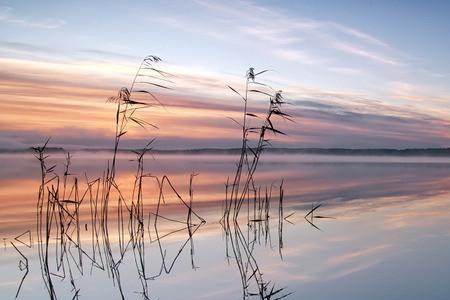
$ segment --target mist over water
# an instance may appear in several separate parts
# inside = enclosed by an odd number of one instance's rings
[[[273,197],[269,209],[270,218],[266,224],[249,224],[245,219],[250,208],[245,202],[242,210],[243,220],[240,228],[245,235],[255,234],[255,246],[254,257],[265,279],[289,294],[288,299],[448,299],[450,271],[450,157],[399,157],[294,155],[288,154],[264,154],[254,180],[262,186],[273,186]],[[242,299],[242,289],[239,271],[227,249],[227,243],[221,223],[227,178],[232,177],[236,167],[237,156],[216,154],[189,155],[183,154],[148,154],[144,162],[144,171],[159,177],[167,175],[183,198],[189,199],[189,179],[191,174],[197,174],[193,180],[193,210],[207,222],[198,227],[190,240],[188,231],[178,224],[162,219],[157,231],[160,236],[169,235],[161,241],[166,261],[177,258],[170,272],[147,282],[150,299]],[[28,258],[29,272],[20,291],[18,299],[49,299],[41,275],[36,240],[36,207],[40,178],[39,162],[30,153],[8,154],[0,154],[0,237],[2,244],[0,259],[0,288],[2,299],[14,299],[24,271],[20,269],[24,260],[12,246],[11,241]],[[82,272],[75,267],[71,270],[81,299],[120,298],[118,287],[107,272],[91,266],[86,259]],[[101,176],[110,158],[110,152],[73,152],[71,173],[82,179],[86,176],[90,180]],[[126,299],[142,299],[141,286],[132,250],[120,266],[121,285]],[[121,153],[119,157],[117,181],[126,200],[131,197],[136,169],[135,155]],[[155,243],[155,230],[150,225],[146,234],[145,266],[148,274],[159,274],[161,263],[159,243]],[[185,220],[186,210],[174,194],[168,192],[163,214],[173,220]],[[155,182],[148,178],[143,189],[144,216],[151,216],[157,205]],[[82,227],[81,244],[90,248],[89,206],[81,206],[80,218]],[[71,299],[74,294],[71,285],[54,275],[55,291],[59,299]],[[284,214],[282,236],[280,240],[278,204],[275,194],[283,179],[284,191]],[[120,252],[116,214],[110,216],[112,249],[115,255]],[[57,164],[56,171],[62,173],[65,155],[50,152],[49,165]],[[31,249],[14,239],[28,230],[31,235]],[[304,217],[312,208],[319,205],[312,225]],[[57,257],[56,248],[51,247],[50,257]],[[28,242],[28,236],[22,236],[19,240]],[[186,245],[177,257],[177,252],[187,241]],[[80,185],[80,191],[85,184],[85,180]]]

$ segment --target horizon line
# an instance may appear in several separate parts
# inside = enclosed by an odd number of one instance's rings
[[[450,147],[434,148],[354,148],[332,147],[323,148],[319,147],[275,147],[266,149],[263,151],[270,153],[296,154],[353,155],[357,154],[364,155],[378,154],[379,155],[404,155],[408,156],[415,155],[429,155],[450,156]],[[170,149],[151,149],[151,152],[173,154],[197,154],[202,153],[206,154],[210,153],[233,154],[240,152],[241,148],[226,148],[200,147],[202,148]],[[110,152],[115,150],[111,148],[71,148],[67,149],[63,147],[47,147],[48,152],[82,152]],[[33,147],[26,148],[0,148],[0,153],[24,153],[33,151]],[[142,148],[120,148],[117,152],[130,152],[142,150]]]

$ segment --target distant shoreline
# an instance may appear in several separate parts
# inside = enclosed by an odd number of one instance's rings
[[[265,150],[266,153],[275,154],[293,154],[316,155],[328,155],[351,156],[429,156],[450,157],[450,148],[418,148],[396,149],[390,149],[386,148],[382,149],[362,149],[340,148],[270,148]],[[242,149],[236,148],[199,148],[197,149],[177,149],[167,150],[155,149],[150,152],[160,154],[213,154],[230,155],[239,154]],[[51,153],[80,152],[112,152],[112,149],[88,148],[84,148],[65,150],[67,149],[56,147],[50,147],[46,150]],[[0,149],[0,153],[28,153],[33,152],[33,148],[28,148],[24,149]],[[118,153],[130,153],[136,149],[120,149]]]

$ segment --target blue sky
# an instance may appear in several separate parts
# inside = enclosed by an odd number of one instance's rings
[[[67,90],[75,85],[80,89],[94,88],[114,91],[131,80],[133,69],[145,55],[154,54],[163,58],[168,68],[179,75],[177,98],[172,104],[176,115],[191,121],[192,126],[202,132],[193,137],[190,147],[235,145],[226,118],[210,120],[204,124],[195,121],[192,115],[206,113],[215,104],[217,111],[224,111],[223,101],[232,101],[232,94],[225,90],[228,83],[242,87],[243,74],[248,67],[272,70],[264,76],[264,80],[283,92],[295,106],[289,108],[296,117],[298,126],[286,125],[292,139],[279,141],[280,145],[300,147],[443,147],[449,145],[450,97],[449,20],[450,4],[443,1],[291,1],[136,1],[131,4],[125,1],[0,1],[0,60],[3,98],[16,99],[16,108],[4,103],[0,110],[10,118],[0,123],[0,146],[9,147],[34,143],[27,136],[57,135],[67,127],[74,128],[75,117],[52,125],[30,112],[28,126],[15,124],[13,114],[21,108],[24,112],[32,103],[46,103],[45,113],[58,109],[72,113],[64,104],[71,103],[96,107],[103,99],[78,99],[75,93],[53,94],[51,99],[43,95],[43,88],[60,84],[59,90]],[[60,138],[61,145],[82,146],[76,137],[86,131],[98,135],[95,127],[76,124],[72,140]],[[177,128],[166,129],[157,133],[171,148],[185,145],[175,133]],[[207,125],[223,129],[231,138],[220,141],[208,137]],[[206,107],[195,112],[181,109],[184,95],[188,104],[194,99]],[[21,82],[40,85],[24,94],[19,88]],[[143,134],[135,134],[136,145],[144,138]],[[11,77],[14,81],[15,91],[11,87]],[[174,122],[160,119],[163,124]]]

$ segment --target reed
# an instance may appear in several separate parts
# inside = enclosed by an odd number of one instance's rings
[[[322,230],[315,224],[315,219],[335,219],[334,217],[318,215],[315,215],[315,211],[320,207],[322,206],[322,204],[318,204],[318,205],[311,204],[312,207],[304,217],[304,218],[307,222],[310,225],[314,228],[320,231]]]
[[[258,77],[269,70],[257,72],[250,67],[246,74],[245,90],[242,94],[232,87],[228,86],[243,102],[242,121],[231,119],[240,126],[242,131],[240,155],[232,182],[228,179],[225,187],[225,202],[223,215],[220,221],[224,230],[226,242],[226,256],[229,261],[232,253],[241,278],[242,290],[242,298],[247,299],[251,297],[257,297],[261,299],[283,299],[292,293],[285,293],[283,288],[275,288],[274,284],[265,280],[254,253],[256,244],[271,245],[270,226],[270,206],[273,196],[273,185],[264,188],[262,193],[255,181],[255,174],[264,150],[271,145],[267,134],[282,135],[286,134],[273,126],[276,118],[292,121],[291,116],[282,110],[285,101],[281,91],[273,89],[267,84],[257,81]],[[249,105],[250,95],[264,95],[268,100],[268,107],[265,116],[261,117],[254,113],[249,112]],[[283,246],[282,233],[284,219],[283,210],[283,180],[279,186],[278,233],[279,252],[281,259]],[[243,218],[241,214],[242,208],[247,203],[246,230],[242,232],[240,222]],[[250,118],[254,120],[262,120],[259,125],[251,125]]]
[[[25,271],[25,272],[21,279],[20,283],[16,292],[15,296],[16,300],[18,297],[24,281],[27,276],[29,272],[29,265],[28,258],[17,248],[13,242],[10,242],[11,244],[17,252],[18,252],[22,259],[19,262],[19,266],[18,266],[20,271]]]
[[[148,56],[141,63],[129,88],[122,88],[116,96],[110,97],[107,102],[116,104],[114,128],[114,148],[111,159],[99,178],[79,177],[71,172],[72,156],[67,152],[62,175],[58,173],[55,165],[49,164],[47,151],[48,139],[42,146],[34,147],[35,155],[40,164],[41,175],[36,207],[36,224],[37,246],[42,278],[50,299],[57,299],[54,278],[70,287],[73,299],[80,299],[80,289],[77,285],[77,275],[84,275],[88,269],[91,275],[94,269],[107,273],[122,300],[126,299],[120,270],[128,255],[132,255],[142,298],[150,300],[151,294],[149,282],[172,271],[182,252],[189,250],[192,269],[196,269],[195,259],[194,234],[207,222],[194,210],[194,179],[197,174],[191,174],[189,178],[189,192],[186,198],[181,195],[168,176],[157,177],[146,171],[145,164],[146,154],[152,151],[153,138],[141,149],[134,151],[136,168],[131,195],[125,195],[121,190],[118,180],[118,155],[121,141],[126,137],[133,123],[139,127],[157,129],[157,125],[146,121],[139,115],[142,110],[164,105],[157,99],[155,91],[171,89],[172,75],[157,67],[161,59],[155,56]],[[293,214],[284,215],[284,196],[283,181],[277,186],[273,184],[267,187],[257,186],[255,174],[264,150],[271,145],[269,135],[285,135],[275,126],[277,118],[292,121],[291,116],[283,111],[285,103],[282,92],[256,80],[268,70],[257,72],[252,67],[246,72],[245,90],[242,94],[232,87],[228,86],[243,102],[242,121],[233,120],[240,126],[241,149],[235,173],[227,180],[221,221],[226,242],[226,259],[235,262],[241,279],[243,300],[254,296],[261,299],[281,299],[291,295],[282,288],[276,288],[274,283],[265,279],[254,252],[257,246],[273,247],[270,229],[271,206],[278,199],[278,250],[281,260],[283,245],[283,223]],[[174,196],[180,206],[187,210],[184,218],[176,219],[164,214],[165,198],[168,193]],[[172,235],[185,230],[187,234],[173,257],[169,257],[163,241]],[[267,97],[267,112],[261,117],[250,111],[250,98],[256,95]],[[157,185],[157,189],[153,197],[157,202],[150,203],[144,192],[147,181]],[[162,221],[184,226],[165,234],[159,230]],[[148,248],[155,242],[160,259],[148,261]],[[146,207],[149,203],[155,206],[155,211],[150,213]],[[157,264],[156,272],[150,272],[152,264]],[[88,221],[83,221],[83,212],[87,212]],[[18,294],[28,271],[20,283]],[[83,239],[83,229],[89,240]],[[18,251],[25,260],[28,267],[27,259]]]
[[[62,283],[68,281],[74,299],[80,298],[80,290],[77,286],[75,272],[81,275],[85,272],[87,260],[91,275],[94,268],[106,272],[118,290],[121,299],[125,299],[120,272],[120,267],[129,251],[133,253],[137,276],[141,285],[141,294],[144,299],[150,299],[148,281],[157,278],[163,271],[169,274],[186,245],[190,245],[191,262],[194,269],[194,249],[193,236],[200,226],[206,222],[193,209],[193,174],[190,178],[189,187],[189,201],[185,201],[166,175],[160,179],[144,171],[144,157],[151,149],[152,140],[140,150],[136,150],[136,171],[132,194],[129,198],[123,194],[117,181],[117,155],[120,148],[120,142],[128,132],[132,123],[144,128],[149,127],[157,129],[157,126],[144,120],[139,116],[139,112],[150,107],[162,105],[151,89],[171,89],[163,83],[171,83],[170,74],[155,66],[162,60],[155,56],[148,56],[141,63],[129,88],[121,88],[117,96],[110,97],[107,102],[116,103],[114,147],[111,160],[100,178],[89,179],[87,173],[82,181],[70,171],[72,156],[67,152],[63,175],[56,173],[56,165],[49,165],[47,151],[48,139],[42,146],[34,147],[35,155],[40,162],[41,178],[37,202],[36,219],[37,246],[42,278],[50,299],[57,299],[53,278],[58,277]],[[158,219],[163,218],[172,222],[179,222],[160,215],[159,210],[164,203],[164,186],[169,186],[172,192],[176,194],[182,205],[186,207],[186,220],[181,223],[186,224],[187,238],[172,261],[168,262],[160,241],[166,237],[158,235]],[[154,215],[154,226],[160,250],[161,260],[160,274],[147,275],[146,248],[146,230],[150,234],[150,227],[146,227],[145,199],[143,195],[145,180],[149,178],[156,181],[159,187],[156,205],[157,209]],[[89,233],[90,240],[87,246],[81,239],[83,228]],[[88,212],[89,221],[82,225],[81,220],[82,207]],[[113,222],[117,223],[117,241],[113,241],[111,235]],[[20,284],[17,295],[28,272],[28,270]],[[14,248],[22,255],[28,265],[26,258],[13,244]],[[118,245],[119,251],[114,251],[114,245]],[[53,263],[51,254],[53,250],[55,254]]]

